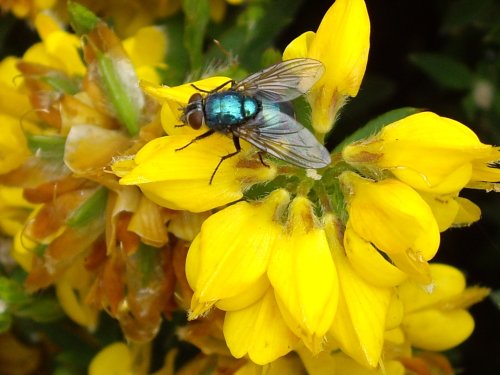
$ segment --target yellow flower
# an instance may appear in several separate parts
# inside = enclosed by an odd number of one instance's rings
[[[63,30],[56,20],[47,14],[39,13],[35,20],[35,24],[37,31],[41,38],[42,42],[35,44],[28,49],[23,56],[23,61],[36,63],[55,68],[63,71],[71,75],[83,76],[86,70],[86,68],[77,50],[81,47],[80,40],[78,37]]]
[[[397,178],[416,189],[426,192],[437,194],[446,194],[458,192],[471,181],[474,160],[481,160],[491,155],[492,146],[481,143],[476,135],[470,129],[458,122],[429,112],[422,112],[402,119],[384,127],[377,135],[368,139],[359,141],[345,147],[342,153],[344,160],[356,167],[370,169],[376,168],[389,171]]]
[[[259,161],[249,162],[245,159],[254,152],[246,146],[238,155],[224,161],[214,174],[215,169],[222,157],[234,151],[232,140],[221,134],[215,134],[205,139],[201,140],[182,150],[176,151],[190,143],[194,136],[187,135],[169,136],[155,139],[147,144],[138,152],[133,160],[127,159],[118,159],[113,165],[113,172],[122,177],[120,183],[124,185],[137,185],[147,197],[161,206],[173,209],[201,212],[238,200],[243,196],[243,191],[255,183],[270,180],[276,175],[276,168],[263,166]],[[210,185],[210,180],[213,175],[213,179]]]
[[[140,80],[145,80],[156,83],[160,83],[160,77],[156,69],[165,65],[162,63],[165,57],[167,49],[167,39],[164,31],[160,27],[148,26],[140,29],[132,36],[122,42],[123,46],[131,60],[132,63]]]
[[[312,108],[312,124],[317,133],[324,135],[332,129],[338,112],[348,97],[353,97],[357,95],[366,67],[369,49],[370,25],[366,6],[363,0],[337,0],[326,13],[316,33],[312,32],[307,32],[298,37],[288,45],[283,54],[283,60],[301,57],[307,57],[321,61],[325,67],[325,73],[307,95],[308,100]]]
[[[413,346],[425,350],[440,351],[447,350],[458,345],[468,338],[474,329],[474,320],[466,308],[486,297],[489,293],[489,289],[477,287],[466,288],[464,275],[458,269],[442,264],[432,264],[430,267],[432,279],[432,284],[425,288],[413,281],[408,281],[397,288],[399,296],[404,306],[404,315],[402,323],[402,329]]]
[[[56,4],[57,0],[12,0],[10,1],[4,1],[0,4],[0,8],[4,11],[11,11],[16,17],[23,18],[32,17],[42,11],[51,8]]]
[[[276,297],[281,312],[288,325],[297,336],[301,338],[308,349],[315,353],[321,351],[325,335],[332,324],[337,307],[338,291],[338,282],[336,270],[331,255],[325,232],[314,215],[312,204],[306,197],[296,197],[290,206],[287,230],[275,243],[268,271],[268,275]]]
[[[88,371],[88,375],[107,375],[111,374],[132,375],[147,375],[150,364],[150,359],[151,349],[150,344],[134,344],[132,343],[128,345],[122,342],[115,342],[102,349],[91,361]]]
[[[20,125],[19,119],[6,115],[0,113],[0,122],[2,125],[2,135],[0,138],[0,174],[4,174],[13,170],[20,166],[31,154],[27,144],[27,141]]]
[[[387,179],[376,182],[363,178],[352,172],[344,172],[340,177],[346,196],[349,216],[344,243],[348,256],[351,252],[350,248],[357,246],[358,241],[366,241],[365,245],[352,250],[354,252],[367,251],[366,259],[374,258],[375,254],[369,255],[374,250],[369,250],[371,246],[385,253],[399,269],[420,281],[425,283],[430,281],[427,261],[433,258],[438,249],[440,238],[438,225],[430,208],[417,192],[405,184],[394,179]],[[398,273],[394,271],[393,281],[401,281]],[[380,283],[384,284],[383,279],[390,275],[381,275]],[[358,255],[354,260],[364,258]],[[384,262],[379,258],[380,263]]]
[[[245,202],[239,202],[213,215],[204,222],[200,233],[191,246],[186,262],[186,276],[194,292],[191,304],[191,316],[194,318],[204,313],[216,303],[223,306],[225,310],[236,310],[245,307],[259,299],[269,286],[266,274],[272,249],[280,231],[280,227],[275,221],[289,201],[289,194],[284,190],[276,190],[265,200],[260,203],[252,204]],[[250,293],[253,297],[255,291],[260,291],[252,300],[238,303],[227,303],[236,297]]]
[[[23,192],[21,188],[13,187],[8,187],[0,185],[0,232],[13,238],[17,232],[20,231],[31,210],[35,206],[27,201],[23,198]]]

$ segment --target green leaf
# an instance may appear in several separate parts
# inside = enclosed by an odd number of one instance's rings
[[[5,277],[0,277],[0,300],[7,305],[7,308],[11,307],[11,305],[17,305],[29,303],[31,300],[31,296],[28,295],[21,284],[15,281]]]
[[[176,15],[178,16],[170,17],[162,23],[168,40],[168,46],[165,60],[167,67],[164,69],[159,69],[159,73],[162,78],[163,83],[172,86],[178,85],[184,83],[189,66],[189,56],[184,43],[184,19],[181,14]]]
[[[421,111],[422,110],[410,107],[405,107],[390,111],[370,121],[364,126],[356,131],[352,134],[343,140],[340,144],[335,147],[334,152],[339,152],[347,145],[361,139],[370,137],[378,132],[385,126],[389,124]]]
[[[68,1],[67,8],[71,25],[74,31],[79,35],[87,34],[88,33],[95,28],[95,27],[100,20],[94,13],[87,8],[80,4],[72,1]]]
[[[15,311],[15,315],[21,317],[29,318],[37,322],[52,322],[60,319],[64,317],[64,314],[57,300],[53,297],[43,297],[37,296],[28,304],[18,307]]]
[[[3,311],[5,312],[0,313],[0,334],[7,332],[9,330],[12,323],[12,316],[7,311]]]
[[[191,69],[196,71],[201,69],[203,60],[203,56],[202,52],[206,29],[209,19],[210,10],[208,0],[183,0],[182,3],[183,9],[186,16],[184,34],[184,44],[189,54],[191,65]]]
[[[107,201],[107,188],[101,187],[91,196],[76,210],[73,213],[67,221],[67,225],[74,228],[81,227],[86,225],[97,217],[101,216],[105,209]]]
[[[467,90],[471,88],[474,78],[473,74],[465,64],[447,55],[428,53],[419,53],[410,55],[410,60],[433,80],[443,87],[454,90]]]
[[[265,50],[272,46],[276,37],[292,20],[302,0],[277,1],[275,0],[264,0],[260,1],[249,2],[244,10],[239,16],[234,26],[229,28],[223,33],[217,37],[223,47],[238,57],[241,65],[251,72],[258,70],[262,68],[262,56]],[[209,51],[208,56],[212,59],[220,55],[220,49],[216,46],[212,46]]]
[[[489,20],[498,23],[498,3],[495,4],[496,0],[460,0],[451,2],[447,10],[443,23],[443,28],[446,29],[451,30],[464,27],[471,24],[490,24]]]
[[[96,50],[96,58],[103,86],[108,98],[116,112],[116,115],[121,124],[128,130],[129,134],[133,136],[138,134],[139,130],[139,122],[140,112],[138,107],[134,101],[132,96],[129,95],[125,84],[118,73],[117,68],[112,59],[106,54]]]
[[[65,146],[66,138],[59,136],[52,136],[38,135],[26,134],[28,145],[33,154],[35,154],[39,157],[52,161],[55,160],[63,161],[64,155]]]

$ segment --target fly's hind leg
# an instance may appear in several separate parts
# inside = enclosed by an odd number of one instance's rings
[[[234,134],[233,135],[233,142],[236,149],[236,151],[232,153],[230,153],[222,157],[214,170],[211,176],[209,181],[209,185],[211,185],[213,180],[216,173],[223,161],[232,157],[238,154],[241,150],[240,142],[239,141],[239,137]]]
[[[175,151],[179,151],[184,149],[186,148],[197,141],[207,137],[215,133],[215,132],[216,131],[211,129],[206,132],[200,135],[193,139],[187,144],[184,146],[177,149],[175,149]]]

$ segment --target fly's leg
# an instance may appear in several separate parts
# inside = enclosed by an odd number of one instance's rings
[[[239,137],[237,137],[234,133],[233,135],[233,142],[236,149],[236,151],[232,153],[230,153],[222,157],[214,170],[211,176],[209,181],[209,185],[211,185],[213,180],[216,173],[223,161],[236,155],[241,151],[241,145],[240,147]]]
[[[262,165],[268,168],[270,167],[269,165],[264,162],[262,156],[262,152],[258,152],[259,159]]]
[[[193,139],[187,144],[184,146],[177,149],[175,149],[175,151],[179,151],[184,149],[188,147],[190,145],[198,141],[199,140],[203,139],[215,133],[215,132],[216,131],[211,129],[206,132],[200,135]]]
[[[211,90],[205,90],[200,88],[193,84],[191,84],[192,87],[201,92],[209,94],[216,92],[220,90],[224,87],[229,84],[231,84],[231,88],[235,83],[235,81],[233,80],[229,80]]]

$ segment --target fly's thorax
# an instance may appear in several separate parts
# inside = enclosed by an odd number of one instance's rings
[[[203,99],[202,94],[196,93],[189,98],[188,104],[184,110],[184,113],[181,120],[186,123],[194,129],[199,129],[205,122],[205,118],[203,108]]]
[[[208,127],[215,130],[222,131],[226,131],[231,127],[240,125],[253,118],[257,115],[261,108],[261,102],[254,98],[235,91],[226,91],[224,92],[216,93],[209,95],[205,98],[205,120]]]

